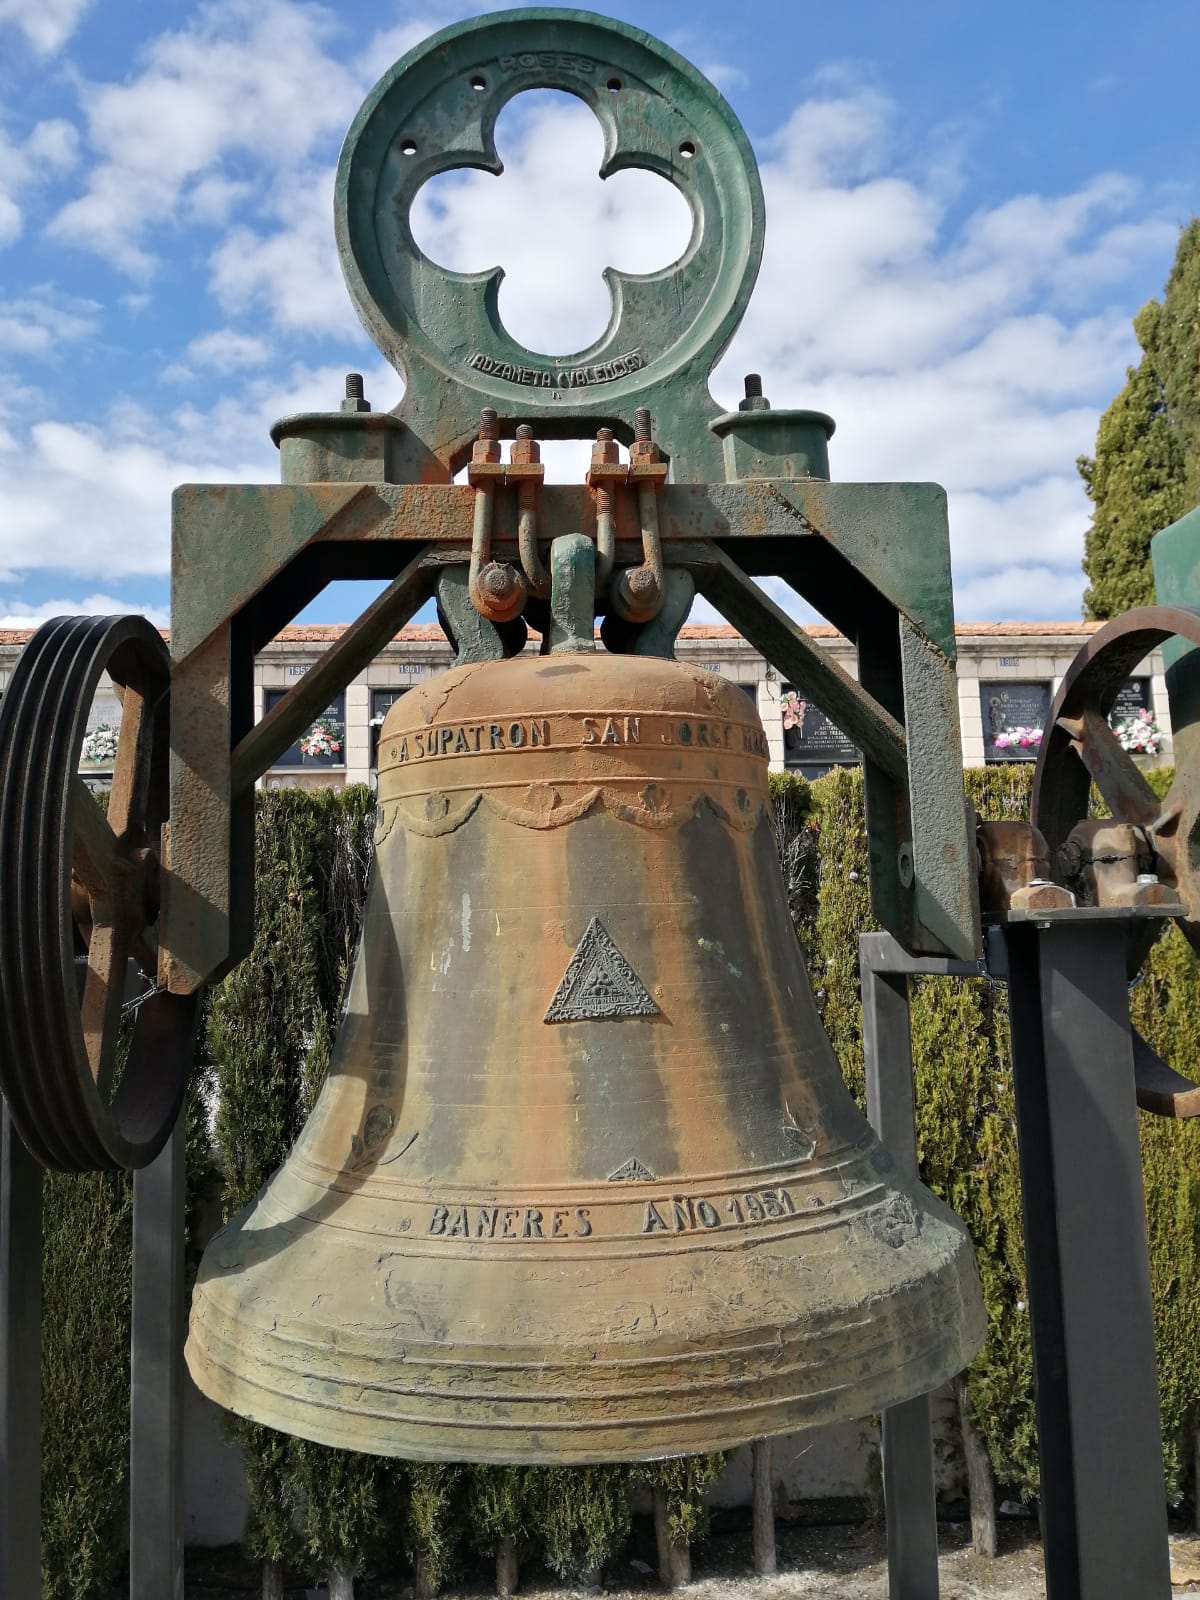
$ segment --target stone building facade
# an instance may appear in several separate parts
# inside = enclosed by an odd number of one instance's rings
[[[1035,760],[1037,745],[1022,730],[1039,731],[1062,676],[1097,624],[1083,623],[965,623],[956,628],[963,763],[977,767],[993,760]],[[452,665],[453,652],[438,625],[416,625],[405,628],[327,711],[319,734],[301,739],[262,781],[267,785],[324,786],[373,781],[378,730],[389,707],[408,689]],[[740,686],[757,705],[767,736],[772,770],[794,770],[812,778],[834,765],[856,762],[859,754],[822,713],[728,626],[687,625],[676,649],[679,658],[717,672]],[[255,717],[259,718],[302,677],[343,630],[339,625],[286,627],[259,655],[255,670]],[[1156,651],[1134,672],[1119,702],[1114,722],[1149,714],[1161,734],[1155,765],[1172,760],[1170,721],[1161,651]],[[857,672],[854,647],[828,625],[810,625],[808,634],[853,676]],[[0,631],[0,692],[29,634]],[[101,689],[88,724],[94,729],[119,723],[119,706],[111,689]],[[101,760],[84,762],[84,772],[102,784],[108,766]]]

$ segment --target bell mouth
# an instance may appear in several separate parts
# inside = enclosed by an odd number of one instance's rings
[[[718,1235],[706,1225],[720,1198],[681,1201],[663,1185],[643,1185],[623,1203],[663,1224],[633,1239],[597,1240],[590,1206],[574,1207],[563,1218],[560,1238],[527,1239],[529,1196],[429,1208],[433,1234],[366,1239],[295,1215],[296,1193],[277,1199],[270,1189],[212,1243],[197,1284],[186,1358],[196,1383],[214,1401],[272,1427],[329,1445],[418,1460],[529,1464],[641,1460],[734,1447],[758,1438],[853,1419],[933,1389],[965,1368],[984,1340],[984,1317],[971,1247],[955,1217],[928,1194],[877,1170],[891,1165],[876,1145],[841,1173],[852,1193],[828,1207],[810,1206],[805,1181],[743,1181],[742,1197],[786,1196],[799,1211]],[[485,1240],[493,1211],[511,1237]]]

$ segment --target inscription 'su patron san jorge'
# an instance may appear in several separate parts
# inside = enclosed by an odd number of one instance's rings
[[[280,1173],[209,1248],[196,1291],[188,1359],[204,1391],[234,1410],[322,1442],[414,1458],[509,1461],[634,1459],[703,1450],[867,1412],[934,1387],[969,1361],[984,1333],[970,1242],[952,1213],[895,1168],[853,1105],[815,1011],[777,866],[762,727],[744,694],[715,675],[668,660],[584,653],[461,666],[404,696],[380,734],[377,851],[361,942],[327,1084],[300,1141]]]

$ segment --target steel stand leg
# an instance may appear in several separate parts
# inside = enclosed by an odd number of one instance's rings
[[[185,1109],[160,1157],[134,1177],[130,1480],[130,1600],[183,1600],[182,1483],[182,1420],[184,1317],[183,1247],[184,1243]]]
[[[6,1108],[0,1100],[0,1600],[30,1600],[41,1593],[41,1330],[42,1308],[42,1170],[18,1137]]]
[[[1121,921],[1083,925],[1062,921],[1051,924],[1015,924],[1006,929],[1013,1057],[1033,1347],[1048,1596],[1054,1600],[1163,1600],[1171,1594],[1151,1292],[1125,973],[1126,925]]]
[[[929,1396],[920,1396],[882,1411],[882,1453],[890,1600],[939,1600],[936,1504]],[[859,942],[868,1120],[903,1172],[916,1174],[917,1161],[908,979],[906,973],[881,970],[874,962],[888,959],[894,942],[886,935],[864,935]]]

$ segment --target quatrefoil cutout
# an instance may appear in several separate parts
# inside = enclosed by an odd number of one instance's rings
[[[549,355],[580,351],[600,341],[614,316],[614,298],[605,270],[641,276],[666,270],[686,253],[694,220],[683,194],[667,179],[645,168],[626,168],[601,179],[605,140],[600,123],[585,103],[563,91],[525,91],[509,102],[497,118],[495,141],[504,175],[474,169],[432,176],[417,193],[410,218],[414,239],[427,258],[454,273],[487,274],[504,262],[497,309],[504,330],[522,346]]]

